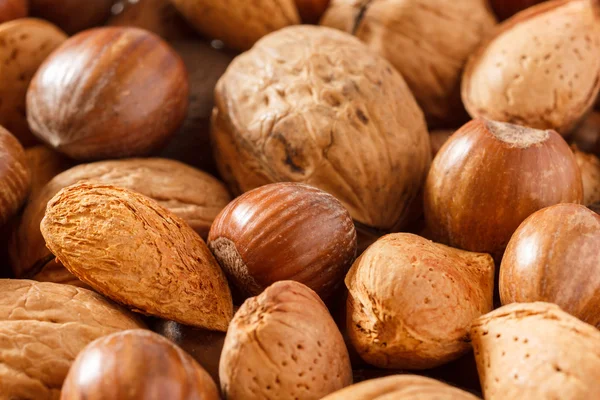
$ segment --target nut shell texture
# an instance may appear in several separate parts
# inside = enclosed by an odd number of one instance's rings
[[[0,391],[3,399],[58,400],[61,388],[70,366],[77,355],[87,344],[98,338],[121,330],[143,328],[142,324],[128,312],[94,292],[66,285],[20,280],[0,280],[0,338]]]
[[[50,201],[41,225],[41,230],[48,247],[61,263],[72,273],[99,292],[114,300],[144,313],[203,328],[225,331],[233,313],[231,295],[224,274],[203,241],[184,221],[150,199],[135,192],[109,185],[79,183],[63,189]]]
[[[570,204],[559,204],[536,212],[523,222],[512,237],[503,258],[500,270],[500,292],[502,303],[543,301],[558,304],[563,310],[596,327],[600,327],[600,216],[582,205]]]
[[[469,350],[468,333],[472,320],[492,310],[494,267],[493,259],[488,254],[472,253],[437,244],[415,235],[400,233],[385,236],[373,244],[359,257],[346,277],[346,285],[349,291],[347,307],[347,328],[351,343],[366,362],[380,368],[422,369],[435,367],[457,358]]]
[[[111,27],[88,30],[70,38],[44,62],[33,78],[27,94],[27,113],[30,128],[43,141],[72,158],[85,160],[122,157],[147,154],[161,147],[179,127],[185,116],[188,98],[187,72],[181,58],[161,39],[152,33],[136,28]]]
[[[5,129],[0,126],[0,227],[8,221],[17,211],[24,201],[29,191],[30,179],[30,174],[27,165],[27,160],[23,149],[18,140]]]
[[[352,220],[347,210],[332,196],[318,189],[299,183],[276,183],[255,189],[237,198],[225,208],[215,220],[210,232],[208,245],[224,270],[243,291],[252,295],[257,295],[274,282],[288,279],[298,281],[314,290],[324,298],[331,294],[342,280],[356,256],[356,234]]]
[[[567,400],[600,398],[600,331],[568,314],[555,305],[539,302],[514,304],[502,307],[476,320],[473,325],[471,335],[479,374],[485,399],[567,399]]]
[[[492,39],[485,43],[472,55],[464,73],[462,87],[462,99],[471,117],[479,116],[495,120],[509,122],[541,129],[553,129],[563,134],[568,133],[593,105],[600,88],[600,28],[599,17],[592,8],[594,1],[586,0],[565,1],[561,0],[543,3],[518,14],[501,25]]]
[[[110,11],[114,1],[112,0],[89,0],[85,1],[85,5],[79,0],[29,0],[31,14],[52,22],[71,35],[82,30],[90,28],[104,23],[110,15]]]
[[[319,399],[352,383],[352,374],[348,353],[341,335],[327,309],[315,292],[300,283],[291,281],[282,281],[274,284],[258,296],[247,300],[235,315],[227,333],[220,363],[220,380],[224,397],[230,400],[249,400],[271,398],[283,400],[303,399],[308,400]]]
[[[128,330],[101,338],[88,345],[77,357],[65,381],[60,400],[128,400],[151,399],[187,400],[219,400],[219,392],[213,380],[204,369],[185,352],[170,341],[155,333],[145,330]]]
[[[286,181],[306,183],[331,193],[342,203],[356,221],[373,228],[386,229],[405,224],[410,213],[409,208],[422,186],[430,161],[430,146],[423,115],[402,78],[388,62],[372,53],[357,39],[336,30],[322,27],[301,26],[283,29],[264,38],[251,50],[235,59],[217,85],[215,96],[216,107],[213,116],[213,138],[217,162],[222,176],[238,194],[268,183]]]
[[[592,154],[588,154],[578,150],[573,148],[576,160],[581,172],[583,185],[583,204],[587,206],[600,201],[600,159]]]

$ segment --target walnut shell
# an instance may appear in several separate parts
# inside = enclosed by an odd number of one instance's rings
[[[28,14],[28,0],[0,0],[0,23],[2,23],[16,19],[25,18]]]
[[[86,0],[85,5],[79,0],[28,0],[30,5],[30,10],[31,14],[49,21],[57,25],[70,35],[89,28],[103,24],[107,20],[110,15],[110,11],[113,4],[114,0]]]
[[[415,375],[394,375],[382,378],[373,379],[353,385],[338,391],[323,398],[322,400],[421,400],[477,400],[477,397],[469,393],[446,384],[434,379]]]
[[[27,91],[27,119],[34,134],[50,146],[72,158],[80,160],[90,160],[145,155],[162,147],[181,125],[186,114],[188,97],[187,73],[182,60],[170,46],[156,35],[138,28],[122,27],[109,27],[88,30],[70,38],[51,54],[37,71]]]
[[[294,281],[280,281],[267,288],[261,295],[248,299],[235,314],[227,333],[220,363],[220,380],[224,397],[230,400],[249,400],[266,398],[316,400],[352,383],[352,372],[347,350],[342,337],[327,309],[316,293],[302,284]]]
[[[205,370],[191,357],[170,341],[155,333],[145,330],[129,330],[118,332],[96,340],[80,352],[70,369],[63,386],[61,400],[131,400],[150,399],[189,400],[220,400],[219,392],[214,382]]]
[[[553,129],[565,135],[572,129],[593,105],[600,88],[600,22],[590,0],[578,0],[570,1],[560,0],[540,4],[520,13],[502,24],[496,31],[494,36],[483,44],[471,57],[463,75],[462,92],[463,101],[470,115],[475,118],[479,116],[494,120],[514,123],[540,129]]]
[[[258,0],[251,2],[244,0],[171,0],[181,13],[198,32],[213,39],[221,39],[227,46],[240,50],[246,50],[252,47],[261,37],[290,25],[299,24],[300,21],[294,0]]]
[[[225,331],[233,313],[231,295],[224,274],[203,241],[185,222],[152,200],[135,192],[109,185],[79,183],[63,189],[49,201],[45,215],[40,227],[48,248],[67,269],[81,280],[108,297],[137,311],[194,326],[215,330]]]
[[[322,19],[321,24],[342,30],[354,35],[366,43],[368,47],[389,60],[405,79],[430,124],[436,126],[460,125],[466,121],[467,117],[460,99],[460,84],[461,74],[468,57],[476,48],[480,42],[490,34],[495,27],[496,22],[486,0],[462,0],[458,1],[438,0],[417,1],[413,0],[379,1],[349,0],[333,0],[331,5]]]
[[[537,400],[542,399],[592,399],[600,398],[600,356],[600,332],[595,328],[564,312],[556,305],[538,302],[513,304],[499,308],[475,321],[471,330],[471,336],[484,396],[486,400],[509,399]]]
[[[27,167],[27,160],[23,148],[15,137],[0,125],[0,227],[7,223],[10,218],[14,216],[25,200],[29,192],[29,187],[31,179],[29,171]]]
[[[0,338],[0,389],[2,399],[58,400],[63,382],[70,366],[77,355],[87,344],[98,338],[121,330],[143,328],[143,324],[128,312],[94,292],[66,285],[20,280],[0,280]]]
[[[410,207],[421,188],[430,163],[430,144],[422,113],[401,76],[383,59],[369,52],[365,45],[351,36],[329,28],[306,25],[282,29],[262,39],[254,48],[235,59],[216,86],[212,133],[217,163],[221,174],[237,194],[272,182],[285,181],[302,182],[319,188],[337,197],[356,221],[371,227],[385,229],[405,225],[411,214]]]
[[[587,206],[600,201],[600,159],[594,155],[585,153],[579,150],[575,147],[573,150],[576,161],[581,171],[583,186],[583,204]]]
[[[158,158],[128,159],[84,164],[71,168],[52,179],[36,197],[31,199],[24,211],[20,224],[11,242],[10,251],[11,265],[17,277],[28,276],[38,273],[40,268],[52,257],[45,245],[39,226],[44,214],[48,201],[62,189],[80,181],[89,181],[100,182],[122,187],[136,191],[151,198],[183,219],[201,236],[206,239],[213,220],[231,199],[223,184],[208,174],[176,161]]]
[[[345,280],[349,293],[347,305],[347,328],[351,342],[365,361],[379,368],[425,369],[434,367],[456,359],[469,350],[468,334],[471,323],[474,319],[492,310],[492,303],[494,283],[494,264],[492,258],[486,254],[468,252],[441,245],[412,234],[400,233],[384,236],[372,245],[356,260]]]
[[[30,192],[29,199],[34,199],[50,180],[60,173],[73,166],[73,161],[65,157],[59,153],[45,146],[36,146],[25,149],[25,155],[30,173],[31,177]]]

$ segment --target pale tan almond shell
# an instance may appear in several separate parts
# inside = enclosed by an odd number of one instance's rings
[[[553,129],[562,134],[568,133],[593,105],[600,88],[600,20],[591,6],[592,0],[560,0],[540,4],[516,15],[499,26],[493,38],[483,44],[471,57],[464,72],[462,87],[462,99],[471,117],[483,117],[494,120],[514,123],[540,129]]]
[[[29,18],[16,20],[0,25],[0,85],[0,124],[12,133],[26,146],[39,142],[33,135],[29,129],[26,116],[26,95],[29,84],[36,71],[49,54],[67,39],[67,35],[56,26],[44,20]]]
[[[474,321],[471,334],[479,374],[486,400],[505,399],[538,400],[543,399],[600,399],[600,331],[561,310],[558,306],[547,303],[537,302],[535,303],[514,303],[500,308]]]
[[[71,364],[79,352],[89,343],[98,338],[121,330],[143,328],[143,324],[125,310],[93,292],[71,286],[22,280],[0,280],[0,338],[0,387],[0,398],[8,399],[58,400],[63,381]]]
[[[109,185],[79,183],[63,189],[50,200],[40,227],[48,248],[67,269],[81,280],[108,297],[137,311],[194,326],[225,332],[233,314],[231,294],[224,274],[202,239],[181,219],[151,199],[133,191]]]
[[[430,162],[430,145],[423,115],[401,75],[384,59],[372,53],[358,39],[334,29],[304,25],[285,28],[264,38],[250,51],[236,58],[218,83],[215,92],[212,133],[215,157],[221,174],[236,194],[273,182],[288,181],[306,183],[330,193],[340,200],[356,221],[373,228],[384,229],[405,225],[411,214],[410,208],[423,184]]]
[[[467,392],[451,386],[434,379],[415,375],[394,375],[382,378],[373,379],[350,386],[325,397],[320,400],[477,400],[477,397]]]
[[[247,50],[262,37],[287,26],[301,23],[294,0],[257,0],[253,1],[243,0],[171,0],[181,13],[196,30],[209,38],[222,40],[227,46],[239,50]]]
[[[585,153],[575,148],[573,150],[577,164],[578,164],[581,171],[583,186],[583,204],[587,206],[600,201],[600,159],[592,154]]]
[[[385,235],[372,245],[357,259],[346,277],[345,282],[349,292],[347,307],[347,328],[351,343],[366,362],[380,368],[422,369],[431,368],[453,360],[469,350],[468,333],[473,319],[493,310],[494,264],[490,255],[463,251],[432,242],[416,235],[405,233]]]
[[[366,43],[368,47],[384,57],[401,73],[425,114],[428,121],[435,125],[446,125],[457,122],[463,122],[459,118],[465,113],[460,100],[460,82],[462,70],[469,56],[484,38],[488,37],[496,26],[496,20],[489,7],[487,0],[370,0],[333,0],[321,21],[321,25],[332,27],[351,33]]]
[[[61,154],[45,146],[40,145],[25,149],[25,154],[31,177],[29,200],[35,198],[50,180],[60,173],[73,166],[74,162]]]

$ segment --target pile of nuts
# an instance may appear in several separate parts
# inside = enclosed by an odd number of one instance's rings
[[[0,399],[19,400],[172,400],[571,399],[600,399],[600,29],[600,0],[92,0],[3,0],[0,9]]]

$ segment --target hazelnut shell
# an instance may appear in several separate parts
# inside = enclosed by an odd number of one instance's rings
[[[2,23],[13,20],[21,18],[25,18],[28,14],[28,0],[0,0],[0,23]]]
[[[89,28],[103,24],[110,15],[110,11],[113,4],[114,0],[89,0],[85,1],[85,5],[79,0],[28,0],[31,14],[54,23],[70,35]]]
[[[31,187],[29,199],[35,198],[45,185],[57,175],[62,172],[73,166],[73,161],[65,157],[59,153],[47,147],[39,145],[25,149],[25,155],[30,173],[31,177]]]

